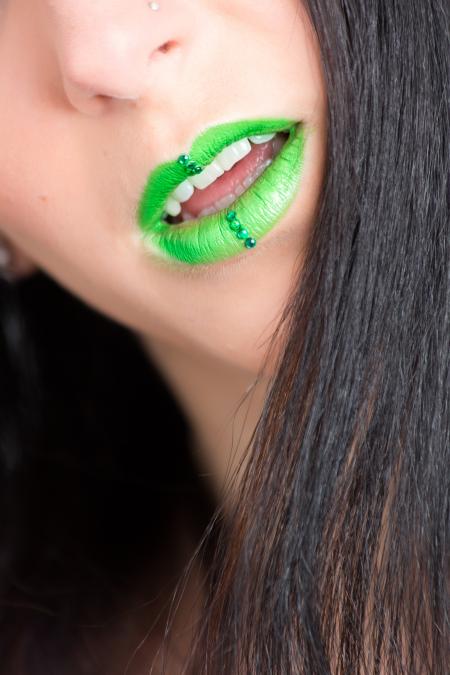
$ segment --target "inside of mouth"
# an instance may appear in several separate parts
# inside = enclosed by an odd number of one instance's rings
[[[248,190],[271,163],[279,153],[289,137],[289,132],[279,132],[270,140],[264,143],[253,144],[250,152],[236,163],[230,170],[226,171],[210,185],[203,189],[195,188],[192,196],[186,201],[181,203],[181,212],[178,216],[163,215],[163,219],[166,223],[174,225],[215,213],[232,205],[235,200]]]

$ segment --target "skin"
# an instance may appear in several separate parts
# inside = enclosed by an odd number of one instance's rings
[[[303,252],[315,215],[323,176],[326,135],[326,99],[318,48],[308,19],[298,0],[172,0],[153,13],[144,1],[114,0],[0,0],[0,144],[3,160],[0,167],[0,235],[13,246],[19,274],[38,266],[94,307],[136,331],[187,407],[198,443],[214,474],[228,460],[230,429],[217,449],[217,430],[229,425],[229,416],[261,367],[269,340],[302,261]],[[136,234],[135,210],[147,178],[155,166],[179,156],[206,127],[238,119],[283,118],[303,121],[308,131],[300,190],[283,218],[251,251],[215,264],[196,266],[172,265],[145,250]],[[258,413],[242,431],[244,445]],[[217,396],[217,373],[228,397]],[[192,358],[203,373],[192,376]],[[199,390],[192,396],[193,381]]]
[[[262,407],[267,384],[266,376],[256,380],[269,340],[293,284],[297,283],[307,239],[315,218],[323,176],[326,139],[326,99],[318,49],[309,21],[297,0],[161,0],[161,11],[152,12],[144,0],[0,0],[0,236],[12,249],[16,278],[42,269],[84,301],[135,331],[185,409],[192,425],[192,447],[219,492],[230,471],[232,455],[237,457],[249,440]],[[284,118],[302,121],[309,131],[300,190],[282,219],[251,251],[218,263],[196,266],[174,266],[145,250],[136,234],[135,211],[147,177],[155,167],[183,153],[206,127],[239,119]]]
[[[3,160],[0,167],[0,235],[13,247],[18,275],[40,267],[89,304],[135,331],[167,377],[191,418],[197,446],[213,474],[223,481],[231,435],[229,417],[246,390],[252,386],[291,286],[296,283],[304,249],[315,215],[323,176],[326,135],[326,99],[317,44],[307,16],[297,0],[172,0],[153,13],[144,1],[114,0],[0,0],[0,144]],[[283,218],[251,251],[215,264],[196,266],[173,265],[146,251],[136,233],[135,210],[150,171],[183,152],[205,128],[231,120],[280,117],[304,122],[308,132],[300,190]],[[243,446],[257,418],[257,410],[242,430]],[[216,374],[228,395],[218,395]],[[198,368],[193,376],[191,365],[194,358]],[[216,433],[225,428],[218,446]]]
[[[186,179],[186,169],[179,165],[178,161],[159,165],[150,176],[139,205],[138,221],[146,242],[151,241],[151,251],[162,252],[163,256],[178,260],[183,264],[204,264],[223,260],[242,252],[243,240],[247,240],[251,230],[254,236],[260,238],[276,224],[298,189],[300,172],[303,162],[304,133],[301,125],[284,120],[246,120],[211,127],[196,139],[187,156],[182,154],[182,158],[195,156],[199,162],[191,162],[202,171],[202,166],[207,166],[222,149],[231,142],[230,137],[239,140],[254,131],[260,133],[284,130],[289,131],[289,140],[281,150],[270,168],[266,168],[263,176],[233,204],[233,210],[222,210],[196,221],[189,221],[183,226],[174,227],[165,223],[162,216],[165,203],[168,196],[176,186]],[[231,223],[227,219],[232,213],[235,226],[235,236],[230,236]],[[263,192],[258,186],[264,185]]]

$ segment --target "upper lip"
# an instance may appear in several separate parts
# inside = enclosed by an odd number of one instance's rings
[[[269,119],[242,120],[211,126],[199,134],[194,140],[190,149],[182,152],[187,154],[194,160],[203,166],[208,164],[226,147],[236,141],[249,136],[261,134],[288,131],[296,122],[285,118]],[[141,225],[145,228],[149,228],[159,220],[164,208],[167,198],[176,187],[185,180],[187,176],[184,168],[177,163],[177,159],[159,165],[149,174],[138,208],[138,218]]]

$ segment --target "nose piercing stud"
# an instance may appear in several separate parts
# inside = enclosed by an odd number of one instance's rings
[[[155,1],[150,1],[152,2],[148,2],[148,7],[154,11],[158,11],[160,8],[160,7],[159,3]]]

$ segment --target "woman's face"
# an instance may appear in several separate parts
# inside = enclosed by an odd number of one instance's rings
[[[0,232],[41,268],[94,307],[149,338],[218,357],[227,362],[256,372],[292,284],[315,215],[323,173],[326,127],[326,101],[316,41],[300,0],[161,0],[158,12],[145,0],[0,0],[0,146],[3,152],[0,173]],[[283,180],[295,188],[277,218],[250,249],[230,230],[234,242],[226,256],[211,249],[213,260],[189,262],[169,255],[143,237],[136,213],[150,174],[158,165],[172,162],[178,171],[187,171],[175,162],[207,129],[226,123],[231,145],[234,122],[281,119],[302,123],[305,134],[303,169],[296,179],[296,167],[285,162]],[[244,142],[245,158],[221,175],[221,192],[243,180],[270,158],[283,150],[270,139],[264,143]],[[165,216],[165,230],[193,226],[200,207],[196,205],[191,215],[183,205],[183,225]],[[260,227],[256,211],[241,206],[237,218],[245,212],[249,236]],[[263,198],[274,203],[287,187],[276,184],[279,169]],[[207,204],[208,189],[195,188],[192,204]],[[251,206],[257,199],[251,189],[242,195]],[[213,228],[207,218],[196,227]]]

